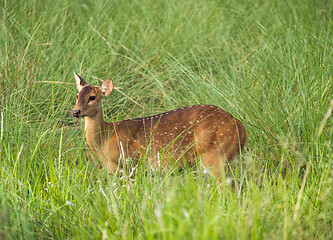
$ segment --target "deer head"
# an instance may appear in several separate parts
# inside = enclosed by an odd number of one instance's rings
[[[78,91],[76,105],[72,111],[72,115],[77,118],[84,117],[93,117],[97,112],[101,111],[102,107],[101,101],[104,96],[109,96],[113,89],[113,83],[111,79],[107,79],[102,82],[101,87],[99,87],[88,85],[84,79],[75,73],[74,72],[74,76],[76,81],[76,86]]]

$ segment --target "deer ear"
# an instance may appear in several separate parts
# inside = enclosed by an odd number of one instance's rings
[[[109,96],[113,90],[113,84],[112,80],[108,79],[107,79],[103,81],[101,86],[100,88],[104,96]]]
[[[80,92],[82,88],[86,85],[88,85],[83,78],[78,75],[74,72],[74,76],[76,81],[77,90]]]

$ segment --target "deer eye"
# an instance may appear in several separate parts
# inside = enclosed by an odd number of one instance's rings
[[[94,96],[90,96],[88,100],[88,103],[91,101],[95,100],[97,98]]]
[[[78,99],[78,95],[76,95],[77,100]]]

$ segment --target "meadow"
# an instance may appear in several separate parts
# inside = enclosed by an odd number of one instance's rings
[[[0,239],[333,239],[333,79],[333,2],[322,0],[215,1],[211,0],[135,0],[131,1],[113,0],[58,0],[0,0],[0,107],[1,121],[0,144]],[[236,182],[234,190],[227,181],[220,185],[200,169],[186,169],[180,172],[154,172],[140,163],[132,176],[115,177],[107,174],[98,161],[92,161],[84,136],[84,122],[71,117],[77,94],[73,75],[74,71],[83,76],[89,84],[99,85],[103,79],[112,78],[116,89],[103,103],[105,119],[111,121],[148,116],[181,107],[197,104],[211,104],[221,107],[243,122],[247,130],[248,142],[233,172]],[[142,163],[149,156],[142,156]]]

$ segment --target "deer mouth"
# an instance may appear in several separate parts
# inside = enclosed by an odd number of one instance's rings
[[[77,119],[84,118],[84,116],[74,116],[73,114],[73,117]]]

